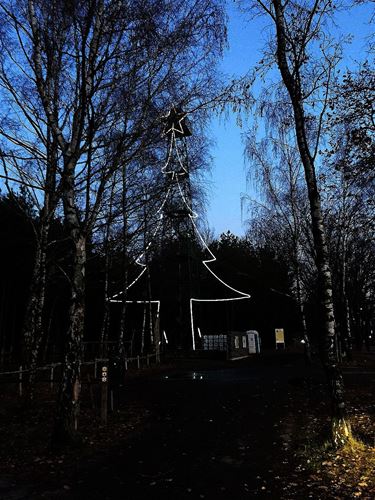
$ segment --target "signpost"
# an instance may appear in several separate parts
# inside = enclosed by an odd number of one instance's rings
[[[284,349],[285,349],[285,345],[284,330],[285,329],[281,328],[279,329],[275,329],[275,333],[276,349],[280,348],[278,347],[280,346]]]
[[[108,367],[106,366],[102,366],[101,373],[101,419],[104,424],[108,423],[107,422],[108,406]]]

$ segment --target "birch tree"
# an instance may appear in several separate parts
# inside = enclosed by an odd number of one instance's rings
[[[336,334],[332,290],[332,279],[322,207],[316,171],[323,123],[329,99],[334,70],[340,54],[337,45],[330,40],[326,30],[328,20],[334,11],[336,5],[330,0],[323,0],[292,2],[280,0],[244,2],[255,14],[264,14],[271,23],[271,38],[269,50],[264,57],[270,65],[276,63],[283,85],[287,92],[292,112],[293,120],[292,124],[301,161],[303,166],[310,207],[316,264],[318,276],[323,323],[322,330],[324,334],[324,364],[330,389],[332,405],[332,436],[335,445],[341,445],[351,438],[350,426],[346,417],[343,382],[337,359],[335,347]]]
[[[222,10],[219,2],[213,0],[181,2],[178,6],[166,0],[161,2],[146,1],[124,2],[112,0],[84,1],[67,1],[21,0],[2,2],[2,12],[8,27],[14,31],[13,41],[18,47],[13,53],[22,55],[18,68],[28,78],[28,91],[34,95],[37,103],[38,117],[44,128],[48,128],[58,152],[60,162],[58,170],[64,221],[67,237],[70,243],[70,261],[65,271],[71,289],[71,293],[63,368],[55,430],[55,440],[62,442],[74,437],[79,409],[79,370],[85,311],[85,284],[86,244],[95,224],[108,183],[118,169],[122,169],[153,144],[160,135],[160,118],[166,106],[176,100],[183,101],[196,100],[215,87],[214,75],[208,70],[215,56],[220,53],[225,35]],[[58,62],[55,79],[58,93],[49,78],[51,69],[48,64],[50,60]]]
[[[42,314],[45,300],[47,251],[49,228],[58,202],[59,160],[58,144],[51,127],[44,118],[41,104],[34,87],[35,81],[30,70],[31,56],[29,41],[30,32],[26,25],[18,15],[18,8],[22,5],[0,2],[0,17],[4,27],[0,37],[1,51],[0,81],[1,115],[0,128],[2,177],[9,191],[20,185],[26,190],[38,211],[38,217],[29,218],[34,232],[36,246],[33,271],[23,326],[23,365],[30,370],[27,387],[25,394],[32,399],[33,393],[33,381],[42,338]],[[65,35],[53,36],[57,31],[57,20],[51,16],[49,24],[49,35],[45,41],[45,81],[50,93],[53,97],[52,112],[56,115],[60,98],[61,57],[54,57],[56,51],[61,51]]]

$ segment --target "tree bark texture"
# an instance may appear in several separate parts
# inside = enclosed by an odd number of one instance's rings
[[[347,226],[347,207],[346,203],[347,193],[347,185],[344,174],[342,174],[342,184],[344,193],[343,206],[343,220],[344,218],[342,241],[341,255],[342,263],[341,300],[341,306],[343,334],[344,349],[348,359],[352,360],[352,342],[351,333],[350,316],[347,289],[347,236],[346,232]]]
[[[118,338],[118,351],[120,359],[125,357],[125,332],[126,324],[127,302],[126,304],[128,293],[128,254],[127,250],[128,232],[128,215],[127,208],[128,204],[127,191],[127,180],[126,176],[127,174],[126,165],[124,165],[122,169],[122,184],[123,188],[122,193],[122,227],[123,249],[122,254],[123,278],[122,299],[120,317],[120,326]]]
[[[40,214],[39,230],[36,239],[37,246],[34,261],[34,266],[30,288],[29,295],[23,326],[24,357],[23,361],[26,368],[30,370],[27,377],[25,378],[26,384],[25,397],[30,400],[33,400],[37,363],[44,334],[43,329],[43,314],[45,302],[45,296],[47,276],[47,252],[51,219],[53,217],[58,199],[56,192],[57,152],[57,144],[52,137],[50,128],[47,135],[47,146],[46,177],[45,181],[44,202]]]
[[[82,344],[84,323],[85,307],[84,297],[85,291],[85,278],[86,244],[85,237],[80,236],[75,243],[76,252],[74,257],[73,270],[73,284],[72,288],[69,312],[69,325],[66,337],[65,349],[62,372],[62,378],[59,391],[57,411],[55,425],[55,442],[68,443],[75,440],[76,435],[79,412],[80,367],[82,359]]]
[[[42,219],[39,238],[37,240],[37,246],[34,261],[34,266],[23,326],[23,340],[24,344],[23,363],[25,368],[29,370],[28,375],[25,379],[25,396],[27,400],[33,400],[34,394],[36,371],[40,348],[43,337],[43,328],[42,321],[45,299],[46,276],[47,272],[46,268],[47,248],[49,229],[49,221]]]
[[[74,198],[74,174],[75,164],[72,160],[65,167],[65,179],[63,197],[65,219],[71,243],[72,252],[71,293],[69,312],[69,321],[65,344],[65,350],[62,371],[62,377],[59,392],[57,410],[55,422],[54,443],[58,445],[73,442],[77,439],[77,425],[79,412],[80,368],[82,357],[82,346],[85,312],[85,278],[86,256],[86,235],[81,229]]]
[[[295,67],[291,71],[287,57],[287,41],[285,21],[282,2],[278,0],[273,0],[275,16],[277,43],[277,62],[282,78],[290,97],[294,113],[295,129],[298,147],[305,174],[311,213],[316,263],[320,289],[320,298],[324,323],[324,357],[323,361],[330,389],[332,405],[332,429],[334,444],[339,445],[344,444],[351,435],[349,424],[346,420],[343,379],[338,365],[335,346],[335,323],[332,292],[332,280],[320,196],[317,185],[314,161],[309,146],[306,134],[306,120],[304,114],[302,91],[300,81],[299,67]]]

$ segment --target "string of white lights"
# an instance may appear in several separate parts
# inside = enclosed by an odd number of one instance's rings
[[[173,131],[174,137],[174,143],[177,155],[178,161],[183,171],[180,175],[184,176],[184,175],[188,174],[188,170],[187,169],[183,163],[181,159],[179,150],[175,136],[174,132]]]
[[[132,304],[142,304],[146,303],[155,304],[160,304],[160,301],[158,300],[146,300],[148,301],[140,300],[126,300],[125,303]],[[122,303],[123,301],[119,299],[113,299],[115,300],[111,300],[111,302],[118,303]]]
[[[171,171],[167,171],[166,168],[168,167],[171,157],[173,149],[173,140],[171,140],[169,147],[169,148],[166,161],[164,165],[161,170],[162,173],[164,174],[171,173]],[[172,137],[174,136],[174,132],[172,132]]]
[[[181,186],[177,177],[176,179],[182,200],[190,212],[189,215],[190,219],[195,231],[199,238],[204,248],[209,254],[211,258],[202,260],[202,262],[206,268],[214,277],[217,280],[227,288],[235,293],[239,295],[239,297],[212,299],[202,299],[191,297],[190,300],[190,315],[191,325],[192,345],[194,351],[196,347],[195,340],[194,318],[193,309],[193,302],[227,302],[247,299],[251,298],[250,294],[241,291],[234,288],[224,281],[211,270],[208,264],[215,262],[217,259],[207,245],[198,228],[194,220],[199,216],[191,208],[183,193]],[[179,161],[181,161],[179,155]]]
[[[188,173],[185,167],[181,161],[179,155],[176,138],[175,130],[173,128],[171,131],[171,138],[169,150],[168,152],[166,164],[164,166],[160,171],[164,174],[172,174],[172,179],[178,178],[176,177],[178,176],[183,176],[187,174]],[[173,148],[177,149],[176,150],[179,161],[180,167],[181,165],[182,170],[181,172],[177,172],[173,170],[166,170],[170,162],[170,161],[172,154]]]
[[[177,180],[181,196],[184,202],[187,207],[194,215],[189,215],[190,218],[195,231],[203,245],[211,257],[211,258],[203,260],[202,262],[211,274],[220,282],[226,287],[237,294],[241,295],[241,298],[250,298],[250,295],[244,292],[239,291],[225,282],[212,271],[208,265],[208,264],[216,261],[217,260],[215,256],[209,248],[203,238],[195,222],[195,218],[196,213],[192,211],[182,192],[181,186]],[[214,299],[194,299],[192,300],[206,301],[212,301],[210,300],[220,301],[239,299],[238,298]]]
[[[193,304],[195,302],[227,302],[241,300],[250,299],[250,294],[241,291],[229,285],[210,269],[209,265],[217,260],[215,256],[207,245],[198,228],[194,220],[198,218],[198,214],[191,207],[184,194],[178,178],[180,176],[185,176],[188,172],[182,161],[176,139],[175,129],[171,127],[171,138],[166,161],[161,170],[162,173],[171,175],[172,181],[176,181],[183,202],[187,208],[192,225],[204,248],[208,253],[210,258],[202,260],[203,264],[212,276],[226,288],[238,295],[237,297],[203,299],[192,297],[190,299],[190,317],[191,325],[192,347],[194,351],[196,349]],[[163,213],[161,213],[169,197],[172,188],[171,184],[162,203],[155,214],[160,214],[159,221],[150,241],[144,250],[138,257],[135,262],[143,268],[139,275],[135,278],[131,284],[126,287],[126,291],[130,289],[141,277],[147,269],[147,265],[141,262],[151,245],[162,224],[163,218]],[[176,170],[167,170],[172,157],[173,149],[175,149],[178,161],[181,169],[178,173]],[[124,301],[127,303],[158,303],[157,314],[157,318],[159,318],[161,305],[159,300],[152,301]],[[111,297],[110,302],[123,302],[115,297],[123,295],[123,291]],[[162,331],[166,342],[169,343],[164,330]],[[198,334],[201,339],[201,333],[198,327]]]
[[[160,214],[159,217],[159,221],[153,233],[149,242],[142,253],[136,258],[135,262],[143,268],[137,277],[126,287],[126,292],[142,277],[148,266],[140,260],[144,257],[151,246],[156,235],[159,231],[162,225],[163,219],[163,215],[162,211],[167,201],[171,191],[171,187],[170,185],[162,203],[156,212],[156,215]],[[168,153],[166,162],[162,169],[163,173],[169,173],[166,171],[163,172],[167,167],[169,163],[171,156],[171,146]],[[123,295],[124,291],[120,291],[120,292],[114,295],[108,300],[111,302],[123,302],[114,300],[117,297]],[[149,302],[148,300],[144,302]],[[172,147],[172,140],[171,145]]]

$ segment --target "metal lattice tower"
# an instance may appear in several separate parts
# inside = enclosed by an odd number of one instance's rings
[[[170,241],[179,241],[193,236],[193,229],[190,216],[193,215],[191,194],[190,175],[187,140],[191,133],[186,123],[186,114],[179,109],[173,108],[166,118],[165,134],[168,140],[168,150],[167,167],[165,171],[166,192],[170,193],[164,207],[164,231],[166,238]]]
[[[174,317],[170,319],[170,324],[169,328],[173,330],[172,343],[174,348],[184,348],[188,346],[190,341],[190,333],[189,329],[190,319],[187,307],[194,287],[194,254],[193,250],[195,239],[195,233],[191,218],[193,217],[191,189],[187,139],[191,134],[186,121],[186,114],[180,108],[172,108],[165,118],[165,135],[168,140],[168,154],[165,171],[165,190],[168,195],[163,211],[163,232],[162,241],[168,266],[166,273],[171,280],[169,301]]]

